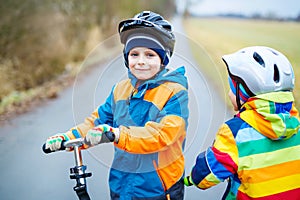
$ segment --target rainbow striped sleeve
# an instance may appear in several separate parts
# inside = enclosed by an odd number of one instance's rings
[[[202,152],[197,158],[196,164],[193,168],[191,175],[193,183],[202,189],[205,189],[215,185],[226,179],[236,173],[237,169],[238,156],[238,152],[234,138],[233,134],[227,124],[221,126],[218,132],[214,143],[212,147],[208,148],[207,152]]]

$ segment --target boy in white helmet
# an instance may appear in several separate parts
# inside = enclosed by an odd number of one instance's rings
[[[300,199],[300,150],[299,117],[298,112],[294,105],[294,100],[292,92],[294,87],[294,75],[292,67],[287,58],[279,52],[271,48],[259,46],[255,46],[242,49],[234,54],[222,56],[228,70],[230,87],[229,96],[234,108],[238,113],[231,119],[225,122],[218,131],[213,145],[204,152],[200,153],[197,158],[191,173],[183,180],[187,186],[194,185],[201,189],[206,189],[226,180],[228,180],[228,187],[222,199]]]
[[[166,68],[173,51],[175,40],[171,24],[158,14],[148,11],[144,11],[129,19],[120,22],[119,31],[121,42],[124,46],[124,56],[125,64],[128,69],[128,79],[121,81],[114,86],[105,103],[97,108],[91,116],[86,119],[84,123],[78,125],[67,132],[49,137],[46,142],[46,147],[54,151],[59,150],[63,140],[69,140],[84,137],[92,146],[106,142],[113,142],[115,149],[114,158],[110,171],[109,182],[111,199],[134,200],[142,199],[163,200],[167,199],[182,200],[184,193],[183,175],[184,171],[184,162],[183,151],[188,119],[188,85],[184,66],[172,71]]]

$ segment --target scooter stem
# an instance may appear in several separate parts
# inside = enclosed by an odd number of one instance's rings
[[[75,162],[75,166],[82,166],[82,160],[81,149],[80,151],[78,146],[74,146],[74,152]]]

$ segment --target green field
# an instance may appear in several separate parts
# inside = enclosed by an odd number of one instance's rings
[[[225,66],[221,59],[222,55],[232,53],[242,48],[249,46],[269,46],[283,53],[290,61],[294,69],[296,79],[294,93],[298,110],[300,109],[300,23],[292,22],[267,21],[261,20],[229,19],[221,18],[193,18],[184,20],[184,24],[187,36],[193,40],[193,43],[199,45],[192,45],[193,53],[203,72],[212,79],[215,85],[222,83],[223,86],[220,92],[227,92],[228,87],[227,82],[227,74]]]

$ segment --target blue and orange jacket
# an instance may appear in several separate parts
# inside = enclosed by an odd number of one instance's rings
[[[113,162],[111,167],[109,180],[111,195],[123,199],[135,199],[149,197],[156,197],[164,195],[169,191],[171,187],[181,179],[184,173],[184,161],[183,152],[184,144],[188,122],[188,95],[187,91],[188,87],[187,79],[184,75],[185,71],[184,66],[172,71],[163,70],[153,79],[146,81],[137,88],[133,87],[136,85],[137,79],[129,72],[129,78],[116,84],[113,88],[105,103],[97,108],[93,113],[91,117],[86,118],[85,122],[73,128],[67,133],[70,138],[84,137],[89,129],[100,124],[107,124],[111,126],[120,128],[120,137],[118,143],[114,143],[115,151]]]
[[[288,92],[274,92],[249,98],[237,115],[223,124],[219,130],[212,146],[206,151],[201,153],[197,158],[196,163],[191,172],[190,179],[196,186],[202,189],[206,189],[228,179],[229,181],[228,187],[223,199],[239,199],[246,200],[253,199],[257,200],[290,199],[300,199],[300,136],[299,131],[300,125],[298,112],[293,103],[294,99],[292,93]]]

